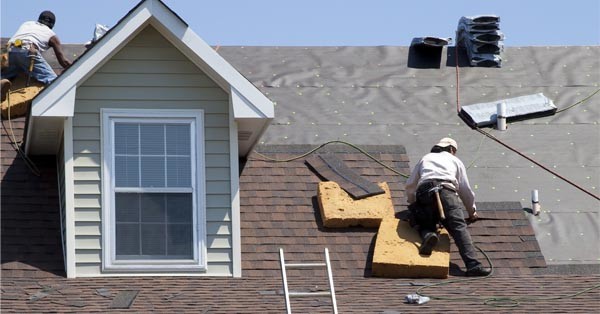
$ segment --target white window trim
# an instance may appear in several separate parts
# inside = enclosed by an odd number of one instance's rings
[[[101,109],[102,124],[101,139],[103,169],[102,174],[102,200],[103,218],[102,222],[103,254],[102,270],[108,272],[192,272],[207,271],[206,198],[205,181],[204,110],[148,109]],[[194,218],[195,223],[193,259],[185,260],[116,260],[114,200],[114,185],[113,164],[114,160],[113,147],[113,129],[114,121],[141,122],[148,122],[152,121],[163,122],[168,119],[175,121],[188,120],[194,131],[195,145],[192,155],[196,162],[192,162],[192,171],[195,176],[194,182],[196,191],[194,195]],[[135,191],[150,191],[150,188],[134,188]]]

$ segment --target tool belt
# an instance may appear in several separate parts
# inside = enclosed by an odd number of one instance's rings
[[[417,201],[409,205],[408,209],[411,215],[410,216],[409,223],[413,226],[419,225],[434,229],[437,223],[443,220],[442,213],[440,213],[437,202],[435,192],[444,189],[454,192],[456,192],[454,185],[451,181],[447,180],[432,179],[430,180],[425,180],[418,185],[417,192]]]
[[[28,51],[28,55],[31,57],[35,56],[38,52],[38,48],[34,43],[17,39],[16,42],[8,43],[6,48],[6,52],[2,53],[0,63],[0,68],[4,69],[9,67],[9,56],[8,54],[12,51],[19,50],[23,50]]]
[[[9,43],[8,51],[9,50],[10,52],[13,48],[14,49],[28,50],[30,54],[36,54],[38,50],[37,46],[33,43],[28,41],[25,41],[18,39],[14,41],[16,42]]]
[[[454,192],[458,192],[457,191],[453,183],[449,180],[432,179],[430,180],[426,180],[420,183],[417,189],[417,197],[421,195],[421,197],[423,193],[428,193],[432,192],[435,188],[440,187],[447,190]]]

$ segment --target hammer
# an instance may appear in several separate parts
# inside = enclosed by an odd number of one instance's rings
[[[33,69],[35,61],[34,59],[37,52],[37,51],[36,47],[32,44],[29,49],[29,53],[28,55],[30,59],[30,62],[28,70],[28,75],[26,83],[26,87],[29,87]]]
[[[445,220],[445,216],[443,207],[439,193],[439,191],[444,187],[440,186],[436,186],[429,190],[429,192],[434,192],[436,199],[438,209],[439,213],[440,220]]]

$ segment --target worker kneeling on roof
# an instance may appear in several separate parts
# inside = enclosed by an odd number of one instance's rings
[[[52,82],[57,76],[46,60],[42,57],[41,53],[52,47],[58,61],[63,68],[70,66],[71,62],[65,56],[62,50],[60,41],[52,29],[55,23],[55,15],[50,11],[43,11],[40,15],[37,21],[28,21],[22,24],[13,36],[9,39],[9,48],[8,67],[2,71],[2,89],[5,89],[4,84],[11,84],[4,79],[13,79],[20,73],[24,73],[46,85]]]
[[[459,250],[460,255],[466,265],[466,276],[486,276],[491,273],[491,269],[483,266],[476,258],[476,252],[462,210],[467,207],[469,214],[469,220],[475,221],[478,217],[474,200],[474,193],[469,184],[464,164],[455,156],[458,145],[452,138],[443,138],[415,166],[406,184],[406,191],[410,210],[423,241],[418,252],[422,255],[431,255],[433,249],[438,242],[437,223],[441,222],[451,235]]]

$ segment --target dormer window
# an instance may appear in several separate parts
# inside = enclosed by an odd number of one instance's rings
[[[103,110],[105,180],[104,184],[105,218],[104,222],[105,270],[131,270],[176,269],[187,270],[205,268],[205,232],[205,211],[203,133],[203,110],[176,110],[167,112],[152,110],[113,110]]]

